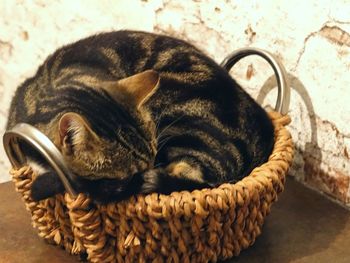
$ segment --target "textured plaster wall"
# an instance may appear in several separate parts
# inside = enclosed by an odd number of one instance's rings
[[[62,45],[97,32],[119,29],[136,29],[165,33],[186,39],[196,45],[219,62],[234,49],[247,46],[259,47],[275,53],[281,60],[287,69],[292,90],[290,114],[293,120],[290,129],[296,144],[295,164],[291,172],[297,179],[350,207],[350,126],[350,15],[350,4],[348,0],[327,1],[323,0],[297,1],[209,1],[126,0],[110,1],[24,1],[2,0],[0,4],[0,103],[0,133],[3,134],[10,100],[17,85],[32,74],[46,56]],[[276,92],[272,71],[262,59],[254,57],[243,60],[232,69],[232,75],[259,101],[265,104],[273,104]],[[1,147],[0,156],[0,181],[8,180],[9,164]]]

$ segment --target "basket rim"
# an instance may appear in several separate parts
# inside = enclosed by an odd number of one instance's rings
[[[141,214],[147,214],[151,217],[157,219],[184,215],[189,216],[193,214],[206,216],[211,208],[211,204],[216,203],[216,209],[227,209],[227,205],[234,205],[242,206],[247,203],[252,196],[267,187],[272,187],[275,185],[279,186],[278,192],[282,191],[284,178],[293,158],[293,144],[290,134],[285,127],[290,121],[289,116],[273,111],[267,113],[273,122],[275,133],[275,141],[273,150],[267,162],[253,169],[251,173],[239,181],[234,183],[225,183],[215,188],[207,188],[198,190],[174,192],[168,195],[156,193],[146,194],[148,195],[140,194],[118,202],[113,202],[106,204],[95,204],[100,208],[104,208],[111,211],[118,209],[126,209],[135,213],[135,216],[145,209]],[[63,196],[67,203],[72,208],[79,208],[90,206],[94,203],[86,194],[80,193],[75,197],[70,196],[66,191]],[[19,169],[12,168],[11,173],[14,177],[16,173],[28,173],[29,166],[24,166]],[[229,202],[222,202],[224,200]]]

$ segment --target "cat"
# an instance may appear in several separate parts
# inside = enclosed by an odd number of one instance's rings
[[[98,34],[65,46],[50,55],[33,76],[18,87],[10,107],[7,130],[21,122],[33,125],[45,134],[57,146],[72,172],[79,178],[73,185],[77,191],[87,193],[93,200],[103,203],[122,200],[139,193],[145,194],[155,192],[166,194],[176,191],[211,188],[227,182],[234,183],[248,175],[253,168],[267,161],[274,145],[274,131],[273,126],[264,109],[253,100],[232,78],[228,72],[190,43],[172,37],[146,32],[124,30]],[[57,175],[30,146],[23,143],[22,149],[28,157],[27,161],[37,175],[33,180],[31,195],[34,200],[41,200],[65,191]]]

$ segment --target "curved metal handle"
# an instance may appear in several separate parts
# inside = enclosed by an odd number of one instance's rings
[[[22,167],[26,163],[26,159],[19,146],[19,140],[23,140],[31,145],[43,156],[56,172],[60,178],[66,190],[70,195],[74,197],[76,196],[76,192],[70,183],[76,181],[76,176],[70,171],[63,158],[60,152],[47,136],[31,125],[23,123],[19,123],[10,130],[5,132],[3,139],[3,144],[7,155],[13,167],[18,169]]]
[[[235,51],[225,58],[220,65],[228,71],[241,59],[247,56],[252,55],[257,55],[263,58],[270,64],[273,69],[276,76],[278,87],[278,93],[277,100],[275,108],[276,111],[284,115],[286,115],[288,111],[290,103],[290,87],[288,87],[286,70],[282,64],[274,55],[267,51],[256,48],[243,48]]]

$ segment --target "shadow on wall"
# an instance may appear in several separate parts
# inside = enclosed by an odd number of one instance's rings
[[[303,160],[302,175],[297,175],[297,177],[302,179],[303,181],[307,182],[309,178],[308,177],[321,170],[322,153],[317,141],[317,128],[316,117],[312,101],[305,87],[301,81],[296,77],[289,73],[287,74],[289,85],[291,89],[298,93],[302,99],[306,107],[308,114],[310,123],[311,131],[311,141],[305,143],[304,147],[298,146],[295,142],[295,155],[294,159],[295,161],[291,169],[299,173],[302,170],[295,167],[298,166],[297,160]],[[267,79],[261,89],[257,98],[257,102],[261,104],[264,100],[267,95],[277,86],[276,79],[274,75],[273,75]],[[303,127],[298,127],[301,129]],[[303,148],[305,150],[300,150]]]

